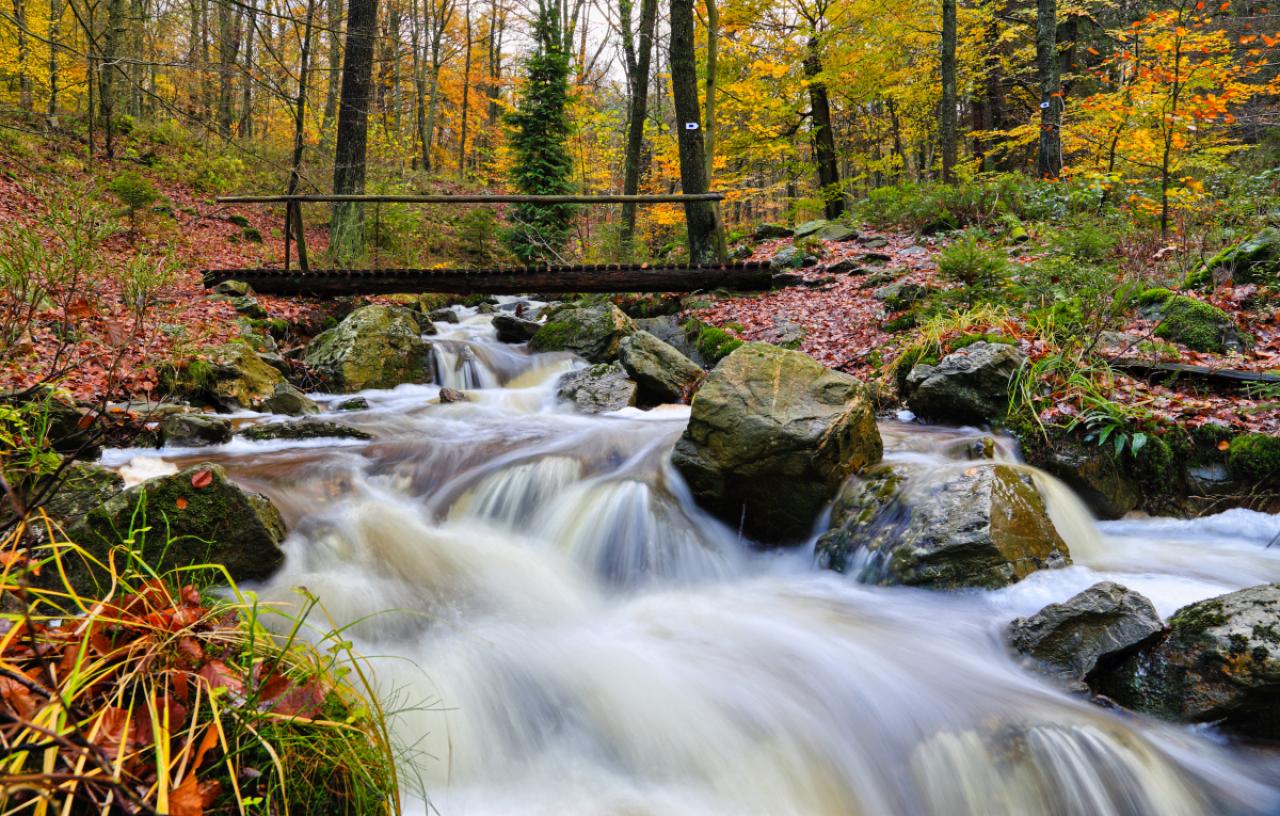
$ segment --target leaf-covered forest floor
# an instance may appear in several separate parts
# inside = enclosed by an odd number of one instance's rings
[[[824,243],[820,262],[797,271],[809,284],[761,294],[731,297],[690,312],[690,316],[731,331],[743,339],[776,342],[796,325],[804,331],[798,348],[827,365],[869,381],[886,377],[890,364],[912,339],[911,331],[892,331],[885,325],[902,315],[874,296],[886,282],[883,270],[906,270],[892,280],[941,290],[958,288],[940,276],[935,258],[946,240],[863,228],[855,240]],[[1241,388],[1221,388],[1186,379],[1168,385],[1117,373],[1110,398],[1123,405],[1139,406],[1166,421],[1196,427],[1210,421],[1244,430],[1280,433],[1280,403],[1273,394],[1254,398]],[[1133,313],[1121,333],[1132,338],[1121,346],[1099,345],[1099,355],[1178,362],[1214,368],[1262,372],[1280,372],[1280,309],[1258,311],[1245,307],[1257,293],[1257,286],[1220,287],[1209,295],[1185,292],[1225,310],[1255,342],[1242,353],[1211,354],[1164,343],[1164,353],[1139,350],[1137,340],[1152,341],[1156,323]],[[984,330],[1014,339],[1033,360],[1050,351],[1042,339],[1027,327],[1024,317],[1015,313]],[[1079,412],[1079,406],[1062,400],[1041,413],[1045,422],[1065,419]],[[766,261],[790,242],[785,238],[760,243],[751,258]],[[1034,254],[1016,254],[1010,259],[1015,268],[1036,260]],[[843,266],[855,273],[829,271]]]

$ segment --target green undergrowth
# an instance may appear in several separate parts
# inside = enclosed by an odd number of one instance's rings
[[[696,319],[691,319],[682,324],[685,335],[708,365],[714,365],[743,344],[742,340],[721,328],[708,325]]]

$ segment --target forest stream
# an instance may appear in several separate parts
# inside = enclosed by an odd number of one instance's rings
[[[865,585],[815,565],[812,546],[764,552],[697,508],[668,460],[690,414],[686,405],[585,416],[555,399],[556,378],[583,363],[567,353],[538,354],[497,342],[488,316],[458,306],[461,323],[440,323],[434,345],[439,383],[361,392],[368,409],[335,413],[338,396],[316,395],[326,414],[374,435],[374,441],[234,441],[217,447],[109,450],[102,461],[135,481],[207,460],[224,465],[236,481],[273,499],[289,524],[285,567],[256,590],[264,600],[296,604],[305,586],[370,659],[400,747],[405,789],[420,792],[408,809],[446,814],[965,814],[1161,815],[1280,813],[1280,756],[1201,727],[1175,726],[1073,697],[1019,665],[1003,641],[1007,623],[1108,579],[1148,596],[1164,618],[1185,604],[1280,578],[1280,547],[1266,548],[1280,530],[1280,518],[1240,509],[1192,521],[1158,518],[1096,522],[1068,489],[1042,472],[1032,474],[1076,563],[1068,568],[1038,571],[1007,589],[948,593]],[[887,462],[916,461],[939,471],[967,465],[946,455],[983,431],[884,419],[880,424]],[[464,391],[470,401],[438,403],[442,386]],[[1001,442],[996,459],[1017,463],[1015,446]],[[241,424],[267,420],[266,415],[241,413]]]

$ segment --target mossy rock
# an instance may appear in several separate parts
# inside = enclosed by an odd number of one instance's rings
[[[1240,435],[1231,440],[1228,452],[1228,467],[1234,477],[1256,488],[1268,488],[1280,491],[1280,437],[1258,433]]]
[[[708,325],[695,319],[690,319],[682,327],[688,341],[707,366],[714,366],[725,357],[743,345],[744,341],[721,328]]]
[[[1252,236],[1221,251],[1188,276],[1188,287],[1200,288],[1213,285],[1215,278],[1229,279],[1233,285],[1253,284],[1274,285],[1280,282],[1280,228],[1268,226]]]
[[[1212,305],[1188,296],[1173,293],[1166,289],[1151,289],[1141,294],[1138,299],[1144,315],[1159,322],[1154,334],[1158,337],[1179,343],[1194,351],[1213,353],[1244,350],[1248,340],[1227,313]]]
[[[425,383],[434,380],[430,345],[422,339],[422,331],[413,313],[404,308],[371,304],[354,310],[336,326],[314,339],[306,352],[306,363],[321,376],[330,388],[345,394],[371,388],[387,389],[406,383]]]
[[[68,538],[105,564],[112,549],[126,543],[153,568],[160,572],[188,566],[209,563],[223,564],[234,580],[254,580],[268,578],[285,558],[280,548],[286,529],[276,507],[266,497],[244,490],[231,482],[220,466],[206,463],[129,488],[96,507],[68,530]],[[74,554],[66,557],[73,579],[81,589],[92,590],[89,572],[78,565]]]
[[[702,368],[672,346],[647,331],[639,331],[623,340],[620,349],[620,362],[639,387],[640,396],[646,403],[655,404],[680,402],[686,399],[704,375]]]
[[[622,339],[636,332],[635,325],[628,316],[610,302],[586,307],[569,307],[556,309],[529,342],[532,350],[540,352],[570,351],[594,363],[607,363],[617,359]]]
[[[796,543],[809,535],[818,516],[844,479],[881,458],[882,445],[866,386],[849,375],[830,370],[808,356],[761,343],[747,343],[723,359],[692,398],[690,421],[673,454],[673,463],[687,481],[696,501],[710,512],[761,543]]]
[[[962,469],[929,472],[905,466],[886,467],[847,482],[833,508],[831,529],[818,540],[816,551],[821,565],[838,571],[855,570],[860,581],[882,584],[899,584],[939,589],[975,587],[991,589],[1007,586],[1040,569],[1064,567],[1071,563],[1069,550],[1048,515],[1043,498],[1028,474],[1002,464],[978,464]]]
[[[162,382],[173,392],[192,401],[209,401],[224,410],[260,409],[262,403],[273,395],[277,387],[285,382],[283,375],[259,356],[248,344],[233,341],[208,351],[205,359],[193,359],[180,366],[168,369],[162,376]]]
[[[284,440],[308,440],[325,438],[338,439],[371,440],[374,436],[364,431],[341,423],[309,418],[293,421],[277,421],[255,424],[242,429],[235,435],[253,441]]]

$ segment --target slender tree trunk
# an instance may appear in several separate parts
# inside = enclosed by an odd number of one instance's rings
[[[658,4],[657,0],[641,0],[640,15],[637,34],[638,40],[629,74],[630,93],[627,138],[624,160],[624,172],[623,193],[629,195],[637,194],[642,168],[645,124],[652,56]],[[620,235],[624,253],[631,254],[636,221],[636,204],[628,203],[622,206]],[[628,33],[630,24],[629,19],[626,23]],[[629,18],[630,6],[629,2],[627,10]]]
[[[815,36],[808,40],[804,69],[808,82],[811,110],[812,134],[819,187],[824,203],[824,214],[829,219],[837,218],[844,212],[844,197],[840,185],[840,180],[828,94],[825,82],[820,78],[823,68],[819,52],[819,42]]]
[[[372,69],[377,21],[377,0],[348,0],[346,44],[342,75],[342,85],[337,130],[333,189],[335,194],[359,194],[364,192],[366,167],[368,115],[371,100]],[[363,209],[358,202],[341,202],[334,205],[330,228],[331,248],[338,260],[350,263],[362,250]]]
[[[238,129],[240,138],[248,139],[253,137],[253,84],[252,77],[254,65],[254,47],[257,31],[257,0],[246,0],[248,8],[244,39],[244,75],[242,79],[242,86],[241,110]],[[305,79],[300,79],[300,84],[304,83]]]
[[[218,0],[219,56],[218,115],[217,120],[219,132],[225,137],[229,137],[231,133],[233,114],[233,71],[238,59],[239,45],[239,32],[241,16],[238,5],[234,11],[230,0]]]
[[[717,0],[704,0],[707,16],[706,76],[704,86],[705,109],[704,140],[707,167],[706,174],[709,186],[714,175],[714,162],[717,132],[716,100],[718,60],[719,20]]]
[[[391,8],[389,21],[390,41],[391,79],[391,97],[392,129],[398,141],[401,133],[401,87],[402,81],[401,58],[401,25],[402,13],[398,2]]]
[[[27,24],[26,0],[13,0],[14,19],[16,30],[17,60],[17,67],[19,87],[19,107],[23,112],[32,112],[34,104],[33,99],[29,46],[29,39],[27,35]]]
[[[458,150],[457,169],[459,179],[464,178],[465,170],[466,147],[467,143],[472,59],[472,46],[473,42],[470,0],[467,0],[464,10],[466,38],[464,64],[462,79],[462,95],[460,115],[460,134]]]
[[[114,123],[118,90],[115,79],[119,76],[120,47],[126,31],[125,26],[123,0],[111,0],[108,4],[108,12],[99,82],[99,106],[103,122],[105,155],[109,160],[114,158]]]
[[[328,48],[327,85],[324,109],[322,115],[321,128],[322,138],[327,141],[332,123],[337,112],[339,81],[342,54],[340,34],[342,9],[341,0],[327,0],[326,13],[326,20]]]
[[[1062,165],[1060,128],[1061,124],[1062,98],[1057,43],[1056,0],[1037,0],[1036,51],[1040,90],[1041,124],[1038,153],[1038,174],[1041,178],[1055,179],[1059,177]]]
[[[310,59],[314,16],[316,0],[308,0],[304,33],[300,49],[298,91],[294,109],[294,126],[292,158],[286,193],[291,196],[296,193],[301,176],[304,148],[305,116],[308,74]],[[299,209],[287,209],[286,232],[291,231],[297,242],[300,262],[306,258],[306,239]]]
[[[48,29],[49,51],[48,69],[49,79],[49,96],[47,110],[47,116],[51,125],[56,123],[60,85],[60,79],[58,59],[60,28],[60,22],[63,12],[60,0],[49,0],[49,14]]]
[[[942,0],[941,73],[940,143],[943,181],[949,183],[954,181],[954,169],[956,161],[957,131],[957,67],[956,62],[957,18],[956,0]]]
[[[701,126],[695,48],[693,0],[670,0],[670,68],[672,89],[675,104],[682,191],[687,195],[708,192],[706,172],[706,156]],[[690,259],[694,262],[712,262],[725,256],[723,233],[716,208],[709,202],[685,202]]]
[[[127,74],[129,79],[128,88],[128,114],[136,118],[141,118],[143,111],[143,101],[147,61],[145,51],[145,25],[148,18],[145,0],[130,0],[129,6],[128,37],[129,41],[128,52],[130,59]]]

